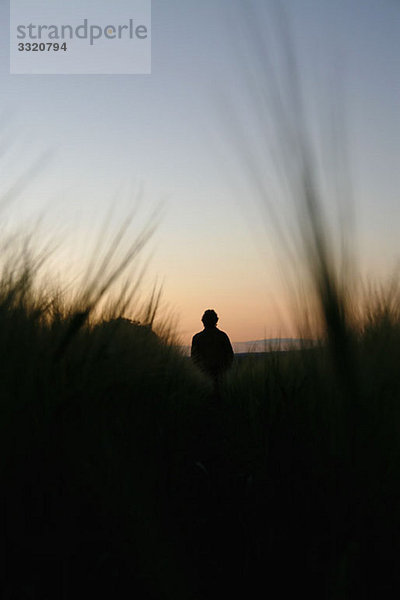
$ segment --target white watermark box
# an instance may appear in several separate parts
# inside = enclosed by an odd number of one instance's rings
[[[111,0],[105,4],[87,0],[10,0],[10,73],[15,74],[151,74],[151,0]]]

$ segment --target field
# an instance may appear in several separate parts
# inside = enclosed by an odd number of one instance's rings
[[[141,324],[120,318],[90,320],[91,307],[61,305],[44,290],[39,293],[29,268],[4,269],[0,292],[1,370],[1,448],[0,477],[2,525],[1,597],[5,599],[67,599],[81,597],[164,599],[211,599],[225,597],[290,597],[304,592],[308,598],[397,598],[400,587],[397,559],[400,549],[400,385],[399,374],[400,348],[399,295],[394,291],[374,295],[361,319],[350,318],[345,295],[334,295],[335,281],[330,279],[330,293],[320,295],[323,328],[316,347],[239,359],[225,380],[221,399],[213,396],[210,384],[175,347],[171,336],[153,332],[148,312]]]

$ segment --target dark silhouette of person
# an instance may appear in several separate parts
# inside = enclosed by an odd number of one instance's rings
[[[191,352],[191,356],[193,361],[204,373],[210,377],[213,383],[215,395],[219,395],[222,375],[227,371],[232,364],[234,355],[232,347],[229,338],[226,333],[217,328],[218,316],[214,310],[209,309],[205,311],[201,319],[204,326],[204,330],[194,335],[192,339]]]

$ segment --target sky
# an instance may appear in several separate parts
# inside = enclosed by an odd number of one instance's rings
[[[346,181],[341,200],[327,195],[328,212],[336,213],[337,205],[349,203],[349,220],[354,213],[351,235],[355,240],[360,272],[372,277],[388,276],[398,264],[398,233],[400,218],[400,67],[400,3],[396,0],[282,0],[291,32],[289,38],[281,33],[274,3],[257,0],[152,0],[152,73],[145,75],[9,75],[9,3],[0,0],[0,120],[2,159],[0,187],[1,193],[29,171],[29,182],[1,213],[6,226],[24,226],[40,218],[44,232],[61,243],[57,267],[60,278],[83,269],[105,222],[110,236],[134,209],[132,237],[156,211],[158,225],[143,254],[143,262],[149,257],[144,293],[155,281],[163,286],[163,308],[175,316],[180,339],[185,345],[200,328],[202,311],[213,307],[220,316],[220,326],[235,342],[296,334],[287,297],[286,270],[294,270],[281,247],[274,214],[284,223],[294,218],[296,198],[287,200],[281,189],[279,176],[272,158],[279,135],[274,112],[265,102],[281,84],[283,95],[292,93],[284,67],[285,43],[293,49],[305,102],[308,127],[320,142],[317,155],[325,165],[328,178]],[[341,160],[331,160],[329,140],[336,141]],[[34,178],[29,170],[45,154]],[[96,0],[99,11],[110,2]],[[329,137],[337,124],[339,135]],[[271,121],[278,134],[271,135]],[[295,108],[290,117],[297,119]]]

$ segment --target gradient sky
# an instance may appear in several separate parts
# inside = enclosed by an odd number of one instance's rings
[[[266,42],[267,54],[279,75],[280,40],[274,25],[274,10],[266,11],[263,0],[173,0],[152,2],[152,75],[9,75],[9,3],[0,0],[1,37],[0,46],[0,109],[3,113],[3,145],[9,148],[2,165],[2,191],[25,171],[44,150],[52,154],[38,175],[3,214],[6,222],[20,224],[43,214],[46,231],[63,239],[62,268],[83,263],[112,205],[113,213],[111,228],[124,220],[135,202],[137,188],[143,189],[138,212],[138,228],[161,202],[161,221],[147,250],[152,256],[146,281],[163,281],[164,303],[178,318],[178,331],[184,344],[200,329],[203,309],[214,308],[220,315],[220,325],[234,341],[293,335],[285,299],[285,280],[276,232],[268,211],[263,209],[255,184],[245,165],[250,162],[261,178],[271,182],[270,202],[286,218],[289,205],[276,189],[274,167],[265,150],[269,141],[260,97],[273,84],[258,54],[257,34]],[[400,2],[393,0],[288,0],[283,3],[293,28],[293,40],[311,126],[322,134],[329,129],[331,113],[336,113],[347,135],[340,142],[345,148],[354,202],[356,243],[362,273],[387,274],[397,265],[400,215],[400,67]],[[97,0],[99,8],[109,2]]]

